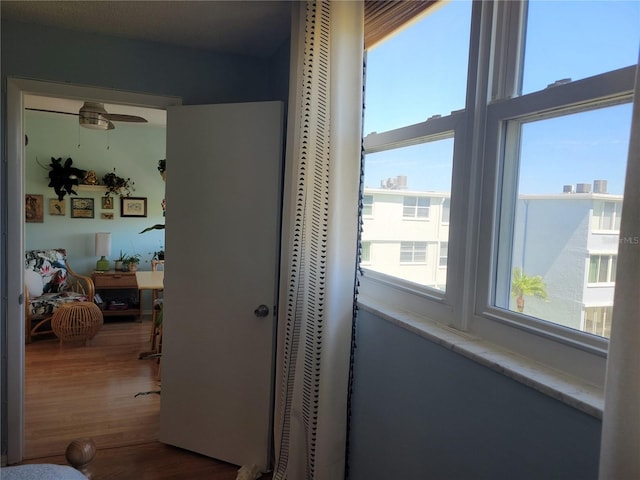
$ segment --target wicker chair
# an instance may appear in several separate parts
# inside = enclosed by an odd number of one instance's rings
[[[26,343],[30,343],[34,337],[52,333],[51,320],[54,312],[61,305],[68,302],[83,301],[93,302],[95,290],[92,279],[74,272],[66,261],[66,249],[51,249],[47,250],[31,250],[26,252],[25,257],[25,339]]]

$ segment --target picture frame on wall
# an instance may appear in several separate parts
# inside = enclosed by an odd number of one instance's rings
[[[121,197],[121,211],[120,213],[121,217],[147,217],[147,197]]]
[[[49,198],[49,215],[56,216],[64,216],[66,213],[66,202],[57,198]]]
[[[108,209],[110,210],[114,208],[113,202],[113,198],[109,196],[104,196],[106,197],[102,197],[102,209]]]
[[[94,198],[71,198],[71,218],[94,218]]]
[[[25,222],[30,223],[43,223],[43,195],[25,194]]]

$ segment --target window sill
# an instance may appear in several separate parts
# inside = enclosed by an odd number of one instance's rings
[[[566,404],[601,420],[604,403],[603,390],[574,377],[552,369],[527,358],[496,346],[472,335],[435,322],[415,314],[401,311],[382,305],[371,298],[360,296],[357,303],[361,309],[374,314],[396,325],[510,378]]]

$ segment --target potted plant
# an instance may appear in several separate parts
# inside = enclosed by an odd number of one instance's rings
[[[135,190],[134,186],[134,182],[129,178],[124,179],[116,174],[116,170],[115,167],[113,172],[105,174],[102,179],[104,184],[107,189],[106,196],[109,196],[111,194],[123,196],[130,196],[131,192]]]
[[[86,176],[86,170],[79,169],[72,166],[73,162],[71,158],[67,158],[63,165],[62,162],[62,158],[57,158],[51,157],[49,177],[50,181],[48,185],[49,187],[53,187],[59,201],[64,199],[65,194],[74,195],[78,194],[72,189],[78,185],[80,181]]]
[[[135,272],[138,268],[138,265],[140,261],[140,256],[139,254],[135,254],[126,258],[124,262],[127,266],[129,271]]]
[[[153,252],[153,259],[156,260],[164,260],[165,258],[165,253],[163,249],[160,250],[155,252]]]
[[[124,269],[124,263],[127,258],[127,254],[121,250],[120,251],[119,256],[115,261],[115,270],[119,271],[123,271]]]

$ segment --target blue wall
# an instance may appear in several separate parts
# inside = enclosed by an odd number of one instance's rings
[[[248,57],[222,55],[198,49],[176,47],[150,42],[134,41],[113,37],[76,32],[40,26],[3,21],[1,34],[2,46],[2,75],[54,81],[162,95],[181,96],[184,104],[213,103],[274,100],[270,87],[270,61]]]
[[[59,82],[143,93],[181,97],[185,105],[196,104],[280,100],[287,101],[289,43],[285,42],[270,60],[241,56],[221,55],[203,50],[168,46],[158,43],[135,41],[113,37],[89,34],[2,20],[0,35],[0,70],[4,86],[8,76]],[[5,334],[7,321],[6,304],[6,267],[1,259],[6,257],[5,238],[3,234],[0,238],[0,317],[1,391],[0,453],[6,454],[7,431],[6,346]],[[3,87],[0,102],[2,133],[0,137],[0,223],[4,232],[6,227],[6,93]]]
[[[539,480],[543,479],[584,480],[597,479],[601,425],[600,421],[369,313],[360,310],[358,317],[350,437],[349,480],[427,479],[434,480]]]

